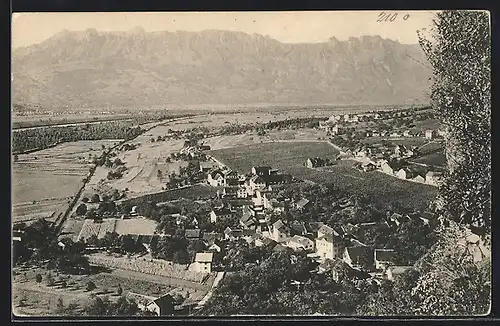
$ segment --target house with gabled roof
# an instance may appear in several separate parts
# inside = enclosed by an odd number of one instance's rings
[[[223,208],[217,208],[213,209],[210,213],[210,219],[211,223],[217,223],[218,220],[222,220],[225,219],[230,218],[233,216],[234,212],[230,210],[230,209],[226,207],[221,207]]]
[[[188,239],[199,239],[200,237],[200,229],[186,229],[185,232],[184,236]]]
[[[244,228],[251,228],[252,226],[255,227],[257,222],[256,220],[250,211],[245,211],[240,219],[240,225]]]
[[[294,208],[301,210],[305,208],[310,202],[307,198],[303,198],[293,204]]]
[[[200,172],[208,172],[219,167],[218,163],[214,162],[216,161],[209,160],[208,161],[200,162]]]
[[[131,292],[127,292],[126,298],[135,302],[140,310],[152,312],[158,316],[170,316],[174,314],[175,301],[171,294],[167,294],[156,298],[154,297],[148,296]]]
[[[251,173],[254,175],[261,176],[266,175],[270,175],[271,173],[272,168],[269,166],[254,166],[253,168],[252,166]]]
[[[212,252],[205,252],[201,253],[196,253],[195,260],[195,269],[197,272],[204,273],[211,273],[212,270],[213,254]]]
[[[250,178],[249,183],[250,190],[252,194],[257,190],[262,190],[266,188],[266,184],[265,180],[261,177],[257,175],[254,175],[254,176]]]
[[[289,228],[283,223],[281,219],[272,224],[272,239],[278,242],[282,242],[285,241],[289,234]]]
[[[224,235],[226,240],[236,240],[243,236],[243,230],[241,229],[232,229],[229,227],[227,227],[224,231]]]
[[[216,187],[224,185],[224,174],[222,170],[218,168],[214,168],[208,172],[207,179],[208,184],[214,187]]]
[[[310,251],[314,250],[314,242],[306,237],[298,235],[295,235],[289,239],[286,243],[286,246],[291,248],[296,251],[299,250]]]
[[[394,173],[400,170],[402,166],[402,163],[395,160],[390,160],[392,161],[386,161],[382,163],[380,169],[381,167],[382,172],[392,175],[396,174]]]

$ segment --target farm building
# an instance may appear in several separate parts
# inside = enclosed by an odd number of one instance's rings
[[[258,175],[254,175],[249,181],[249,188],[252,195],[256,190],[262,190],[266,187],[266,183],[264,179]]]
[[[415,173],[411,170],[407,168],[401,168],[396,174],[397,177],[401,179],[410,179],[414,177]]]
[[[305,165],[309,168],[313,168],[325,166],[330,165],[331,163],[329,159],[325,159],[318,157],[307,158]]]
[[[421,183],[425,183],[425,178],[422,176],[418,174],[413,178],[411,179],[412,181]]]
[[[197,253],[195,257],[195,269],[197,272],[204,273],[211,273],[213,258],[213,253]]]
[[[297,235],[295,235],[287,241],[286,245],[294,250],[303,250],[307,251],[314,250],[314,242],[311,240],[303,236]]]
[[[381,164],[381,170],[385,173],[389,174],[394,175],[395,171],[399,171],[401,165],[399,162],[395,161],[386,161]]]

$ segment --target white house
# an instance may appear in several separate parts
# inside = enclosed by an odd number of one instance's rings
[[[321,236],[316,239],[315,244],[315,248],[316,252],[320,257],[322,259],[333,259],[341,256],[344,248],[344,242],[342,238],[338,236],[331,234],[322,234],[321,232]]]
[[[224,185],[224,175],[222,171],[218,169],[213,169],[215,170],[212,170],[208,173],[207,180],[210,186],[216,187]]]
[[[272,168],[269,166],[255,166],[254,168],[253,166],[251,171],[253,175],[263,176],[264,175],[270,175],[271,173]]]
[[[287,241],[286,245],[294,250],[303,250],[307,251],[314,250],[314,242],[311,240],[303,236],[297,235],[295,235]]]
[[[388,280],[393,281],[398,277],[403,274],[409,270],[413,269],[412,268],[411,266],[391,266],[387,268],[386,272],[386,276]]]
[[[401,168],[396,174],[397,177],[401,179],[411,179],[414,175],[414,173],[410,170],[406,168]]]
[[[216,222],[220,219],[230,218],[232,216],[233,212],[227,208],[218,208],[220,209],[215,209],[210,212],[210,219],[211,223],[218,223]]]
[[[195,269],[197,272],[204,273],[211,273],[212,264],[213,260],[213,253],[209,252],[211,253],[197,253],[195,257]]]

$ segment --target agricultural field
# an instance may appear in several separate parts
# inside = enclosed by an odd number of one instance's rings
[[[284,171],[288,171],[292,168],[297,168],[305,165],[307,158],[316,156],[333,159],[339,152],[333,147],[326,142],[301,141],[276,142],[222,149],[207,152],[231,168],[242,173],[248,172],[253,166],[260,165],[268,165],[280,169]]]
[[[269,165],[291,174],[296,178],[321,184],[333,184],[343,190],[364,195],[375,202],[386,205],[390,202],[400,202],[405,206],[417,209],[425,208],[431,199],[436,197],[436,187],[400,180],[376,171],[366,173],[351,168],[355,161],[342,161],[331,167],[319,169],[310,169],[304,166],[306,159],[312,156],[328,157],[333,158],[338,152],[331,146],[326,143],[316,142],[278,142],[272,143],[238,147],[211,151],[212,155],[237,171],[246,172],[256,165]]]
[[[119,152],[117,156],[124,162],[127,169],[121,179],[113,180],[107,180],[107,173],[111,170],[103,166],[97,168],[93,176],[85,188],[83,196],[89,197],[94,193],[104,194],[107,188],[122,190],[128,189],[128,197],[135,197],[150,193],[161,191],[168,179],[168,177],[172,172],[179,173],[180,168],[188,164],[185,162],[178,162],[166,163],[165,161],[172,153],[180,151],[184,144],[184,140],[170,140],[151,143],[148,138],[148,142],[142,142],[140,146],[134,150]],[[158,170],[161,170],[161,177],[158,176]]]
[[[100,154],[102,146],[111,146],[120,140],[105,140],[101,141],[83,141],[63,143],[54,147],[32,153],[19,155],[17,161],[13,162],[12,177],[12,204],[14,221],[29,220],[39,216],[49,216],[63,205],[67,205],[82,185],[84,177],[88,177],[90,165],[88,161],[89,155]]]

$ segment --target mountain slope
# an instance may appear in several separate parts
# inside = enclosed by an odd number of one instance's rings
[[[116,105],[128,106],[180,104],[319,103],[343,103],[347,104],[376,103],[392,104],[425,101],[430,72],[415,60],[425,62],[424,56],[418,45],[406,45],[376,36],[365,36],[342,41],[332,38],[329,42],[312,44],[285,44],[265,36],[226,31],[210,30],[199,32],[148,32],[138,28],[126,32],[99,32],[91,29],[80,32],[63,31],[42,43],[14,50],[12,60],[14,102],[40,105],[54,108],[66,105],[71,107]]]

